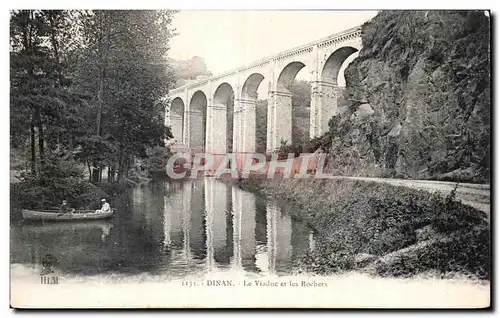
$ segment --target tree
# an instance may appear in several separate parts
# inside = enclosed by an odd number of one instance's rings
[[[59,106],[64,107],[67,94],[64,79],[64,67],[61,63],[61,40],[68,35],[63,31],[67,26],[68,14],[64,11],[24,10],[12,12],[10,24],[11,63],[10,67],[11,87],[11,141],[14,147],[21,145],[28,134],[28,121],[31,151],[30,159],[32,172],[36,173],[36,163],[37,147],[40,164],[44,163],[47,131],[48,127],[60,124],[57,119]]]
[[[88,115],[89,122],[94,128],[94,140],[99,140],[113,150],[104,157],[96,157],[95,147],[82,140],[81,145],[86,148],[93,166],[99,167],[95,171],[99,174],[102,167],[106,165],[113,171],[117,171],[119,179],[124,177],[134,157],[145,157],[147,147],[161,146],[165,137],[172,137],[169,129],[164,126],[164,105],[163,98],[173,84],[173,75],[167,64],[166,55],[168,48],[168,41],[173,32],[169,27],[173,13],[169,11],[96,11],[84,19],[82,25],[83,33],[87,35],[79,68],[79,77],[80,85],[92,98],[94,105]],[[94,175],[93,181],[100,179]]]
[[[173,11],[94,11],[22,10],[11,12],[10,30],[11,80],[11,146],[24,149],[29,146],[31,170],[33,174],[42,169],[48,152],[67,153],[87,164],[94,182],[100,181],[102,168],[106,166],[111,169],[113,181],[115,172],[121,177],[126,175],[128,167],[135,157],[146,157],[146,150],[163,144],[164,139],[172,137],[169,129],[164,126],[165,98],[175,79],[167,62],[168,41],[173,34],[170,27]]]

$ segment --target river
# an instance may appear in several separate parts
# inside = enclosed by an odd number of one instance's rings
[[[292,218],[294,207],[273,201],[211,178],[197,180],[159,183],[137,187],[118,200],[110,198],[111,204],[118,210],[111,220],[68,223],[25,224],[20,220],[11,220],[11,306],[26,308],[85,308],[108,307],[114,308],[181,307],[254,307],[343,307],[485,307],[490,303],[489,285],[465,280],[449,280],[418,277],[407,279],[373,277],[354,272],[326,277],[317,277],[307,273],[296,273],[296,260],[314,247],[314,236],[305,222]],[[59,279],[56,285],[40,284],[40,275],[49,267]],[[249,287],[247,280],[255,283],[259,278],[264,286],[285,286],[289,287],[262,287],[258,284]],[[226,282],[233,287],[220,286],[214,282]]]
[[[50,266],[61,273],[81,275],[114,274],[134,275],[144,273],[175,278],[224,270],[238,271],[245,274],[269,274],[284,275],[293,274],[296,269],[295,260],[314,247],[313,233],[305,223],[291,217],[293,207],[269,200],[212,178],[178,182],[157,183],[135,187],[131,193],[116,200],[111,199],[111,205],[118,210],[110,221],[90,221],[74,223],[25,224],[22,220],[11,221],[11,263],[39,266],[51,258]]]

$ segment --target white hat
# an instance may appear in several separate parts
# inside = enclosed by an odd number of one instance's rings
[[[103,202],[104,202],[107,200],[105,199],[100,200]]]

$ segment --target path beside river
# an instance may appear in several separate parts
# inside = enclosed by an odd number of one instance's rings
[[[331,179],[338,180],[353,180],[389,184],[397,186],[402,186],[422,190],[433,193],[436,192],[446,196],[456,187],[456,198],[465,204],[484,212],[489,216],[490,214],[490,184],[482,184],[462,183],[442,181],[424,180],[397,179],[385,178],[355,177],[339,176],[335,176]]]

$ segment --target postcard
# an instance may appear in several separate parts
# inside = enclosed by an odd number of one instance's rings
[[[490,145],[492,103],[490,11],[352,11],[166,10],[10,10],[10,306],[18,309],[51,308],[487,308],[491,306]]]

